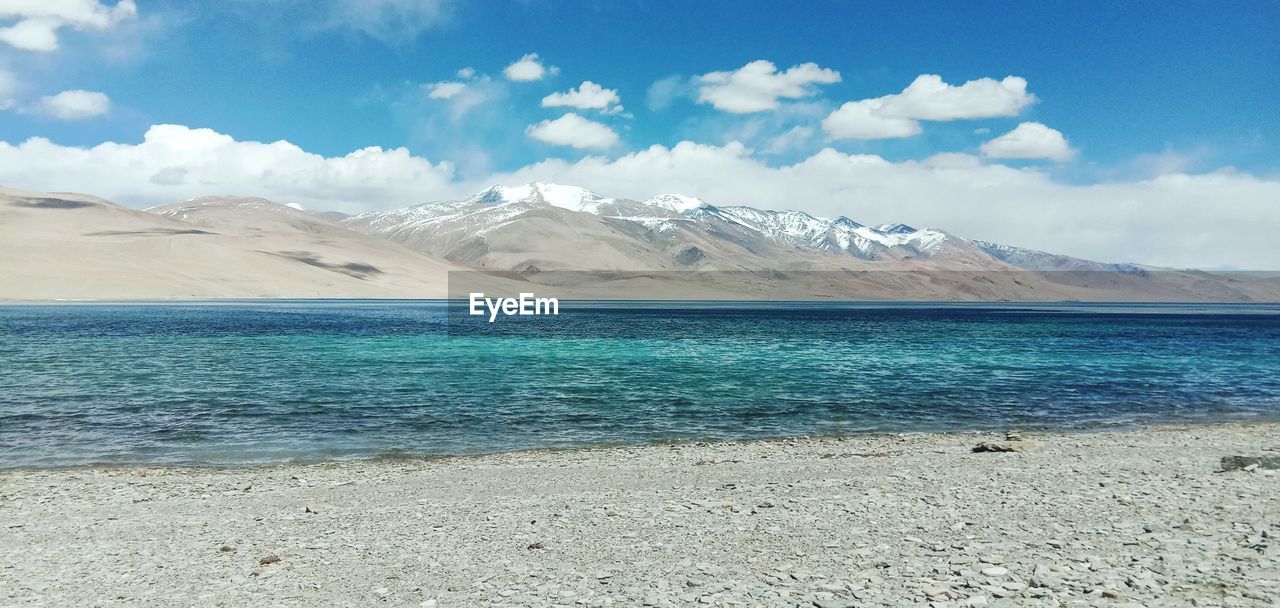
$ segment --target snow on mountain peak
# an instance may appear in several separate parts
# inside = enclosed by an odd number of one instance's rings
[[[646,200],[642,201],[644,205],[673,212],[677,214],[684,215],[688,212],[711,207],[706,202],[695,196],[677,195],[659,195],[652,198],[646,198]]]
[[[612,203],[614,199],[604,197],[581,187],[542,182],[535,182],[516,186],[495,185],[472,197],[469,202],[492,204],[504,204],[522,202],[539,202],[574,211],[595,213],[601,204]]]
[[[642,201],[608,198],[581,187],[547,182],[532,182],[514,186],[494,185],[465,200],[430,203],[396,211],[373,215],[371,223],[378,226],[408,221],[421,226],[442,225],[449,223],[503,223],[522,214],[532,205],[548,205],[572,211],[637,222],[660,229],[671,229],[670,221],[681,217],[693,221],[727,221],[744,227],[774,240],[808,248],[847,253],[869,259],[885,249],[904,246],[920,251],[928,251],[946,241],[948,234],[934,230],[919,230],[904,224],[862,225],[846,217],[818,217],[802,211],[789,210],[775,211],[742,206],[716,207],[697,197],[673,193],[658,195]]]
[[[863,225],[845,216],[821,217],[797,210],[772,210],[743,206],[715,206],[697,197],[673,193],[654,196],[644,200],[605,197],[581,187],[545,182],[533,182],[515,186],[494,185],[466,199],[431,202],[396,210],[366,213],[346,219],[341,223],[373,234],[388,234],[407,239],[432,239],[441,243],[440,247],[453,246],[467,238],[494,238],[495,231],[514,224],[527,214],[542,220],[557,219],[545,213],[547,206],[598,216],[600,228],[617,237],[644,234],[645,243],[678,243],[686,233],[696,239],[726,239],[755,252],[741,243],[758,243],[765,239],[786,247],[850,256],[871,261],[974,255],[975,247],[995,259],[1004,259],[994,245],[971,242],[936,229],[919,229],[903,224]],[[574,230],[592,225],[587,219],[563,214],[565,220],[574,219]],[[1005,255],[1020,260],[1044,253]],[[624,223],[629,222],[647,229],[643,234]],[[281,212],[298,212],[281,208]]]
[[[665,194],[653,197],[642,202],[647,205],[671,211],[682,215],[695,210],[709,207],[709,205],[699,198],[680,194]]]
[[[875,227],[876,231],[886,234],[909,234],[917,232],[917,229],[907,225],[899,223],[900,224],[885,224]]]

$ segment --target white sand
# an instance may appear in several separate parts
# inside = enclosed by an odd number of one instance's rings
[[[1263,605],[1280,597],[1280,470],[1216,472],[1224,455],[1280,455],[1280,424],[1151,429],[1135,432],[1026,435],[1031,452],[971,453],[968,448],[995,435],[931,434],[724,444],[529,452],[456,459],[364,462],[239,469],[89,469],[0,472],[0,606],[21,606],[525,606],[578,605],[897,606],[905,604],[1039,606]],[[270,554],[280,561],[259,565]]]

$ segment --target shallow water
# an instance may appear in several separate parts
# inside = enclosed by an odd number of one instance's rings
[[[886,431],[1088,427],[1163,422],[1273,418],[1280,414],[1280,309],[1274,306],[1042,305],[562,303],[561,314],[535,326],[458,323],[440,302],[243,301],[214,303],[0,305],[0,467],[117,463],[259,463],[408,454],[462,454],[514,449],[689,439],[734,439]]]

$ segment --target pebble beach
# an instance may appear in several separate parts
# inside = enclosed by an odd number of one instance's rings
[[[1146,428],[1112,432],[930,433],[520,452],[440,459],[373,460],[242,468],[178,467],[92,467],[0,470],[0,606],[817,606],[1265,606],[1280,602],[1280,470],[1280,423]]]

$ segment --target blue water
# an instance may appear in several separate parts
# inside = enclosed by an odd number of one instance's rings
[[[563,304],[560,316],[540,321],[554,332],[496,332],[499,325],[451,331],[444,304],[428,302],[247,302],[196,304],[0,305],[0,467],[117,463],[256,463],[397,455],[461,454],[516,449],[701,439],[734,439],[886,431],[1093,427],[1161,422],[1275,418],[1280,412],[1280,308],[1273,306],[1182,306],[819,304]]]

